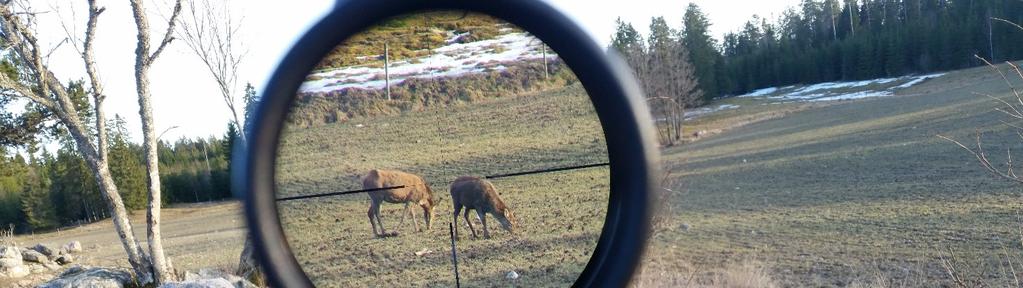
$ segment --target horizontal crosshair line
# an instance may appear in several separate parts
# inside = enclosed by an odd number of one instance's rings
[[[605,166],[609,166],[609,162],[600,163],[565,167],[552,168],[523,172],[485,176],[484,179],[494,179],[536,174],[562,171],[582,169]],[[275,201],[284,201],[333,196],[342,195],[362,193],[385,190],[405,188],[405,185],[396,186],[347,191],[317,194],[279,198]]]
[[[376,188],[357,190],[338,192],[319,194],[306,195],[289,197],[279,198],[275,201],[283,201],[304,199],[311,198],[333,196],[351,194],[361,193],[384,190],[405,188],[405,185],[399,185],[401,186],[396,186]]]
[[[545,169],[525,172],[520,172],[514,173],[493,175],[489,176],[485,176],[484,178],[489,179],[494,179],[525,175],[545,173],[562,171],[582,169],[589,168],[605,166],[609,166],[608,162],[603,163],[589,164],[585,165],[573,166],[554,168]]]

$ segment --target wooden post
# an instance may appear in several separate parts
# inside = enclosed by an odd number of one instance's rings
[[[546,51],[546,45],[542,43],[541,44],[542,55],[543,59],[544,71],[545,80],[549,79],[548,65]]]
[[[455,237],[456,237],[455,232],[455,225],[453,222],[449,224],[449,230],[451,241],[451,253],[456,283],[456,287],[460,287],[460,279],[458,269],[458,264],[456,248]],[[455,221],[457,221],[457,217],[456,215]]]
[[[385,82],[386,96],[388,101],[392,100],[391,99],[391,92],[389,82],[389,48],[387,43],[385,41],[384,48],[384,58]]]

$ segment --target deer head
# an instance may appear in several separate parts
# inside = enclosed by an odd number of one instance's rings
[[[423,197],[426,199],[420,201],[420,205],[424,211],[424,218],[427,225],[428,230],[432,229],[432,219],[434,215],[434,210],[436,202],[435,198],[431,189],[428,184],[424,184],[427,193],[427,197]]]
[[[502,228],[510,232],[515,233],[514,229],[518,226],[517,221],[514,214],[510,208],[506,208],[499,213],[494,213],[495,218],[497,219],[502,226]]]

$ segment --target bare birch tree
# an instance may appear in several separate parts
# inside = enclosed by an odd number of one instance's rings
[[[239,118],[239,110],[237,98],[238,69],[244,57],[245,52],[237,37],[242,25],[241,21],[236,21],[230,10],[230,1],[193,0],[188,2],[185,19],[181,24],[182,28],[178,33],[182,40],[204,65],[218,86],[220,95],[231,113],[233,125],[241,131],[238,135],[242,146],[247,144],[246,122]],[[251,238],[247,234],[235,273],[257,284],[265,282],[256,262]]]
[[[233,123],[241,131],[245,131],[244,122],[239,120],[236,97],[239,66],[244,57],[245,51],[239,51],[241,47],[237,35],[241,27],[241,21],[235,21],[230,10],[230,1],[226,0],[212,2],[208,0],[194,0],[187,3],[186,20],[181,23],[182,29],[177,32],[182,40],[206,67],[217,84],[221,95],[233,118]],[[245,133],[239,133],[240,138],[244,143],[246,138]]]
[[[165,256],[163,249],[160,225],[161,221],[160,209],[162,204],[161,187],[157,149],[157,138],[153,116],[151,96],[148,73],[153,63],[174,39],[173,35],[178,17],[182,9],[182,0],[176,0],[173,10],[162,39],[155,50],[151,52],[150,31],[148,19],[142,0],[130,0],[131,7],[137,30],[137,40],[135,68],[136,88],[140,109],[140,115],[143,131],[143,145],[145,154],[148,179],[149,200],[147,210],[148,237],[154,276],[157,283],[176,280],[170,261]]]
[[[630,45],[629,51],[625,51],[626,57],[647,97],[657,120],[659,138],[662,145],[670,146],[677,144],[682,140],[683,132],[683,122],[685,118],[685,109],[697,105],[702,97],[702,92],[699,88],[694,68],[688,58],[688,52],[678,36],[678,32],[668,27],[663,18],[655,17],[652,21],[650,28],[651,34],[647,39],[648,45]]]
[[[88,1],[89,7],[88,21],[84,40],[80,49],[75,45],[83,59],[92,86],[89,92],[94,101],[95,137],[85,125],[84,113],[77,110],[70,97],[68,87],[57,79],[44,60],[44,49],[39,42],[33,25],[36,13],[26,1],[0,1],[0,37],[5,45],[4,50],[12,56],[13,66],[17,67],[18,75],[9,75],[0,72],[0,92],[8,96],[25,98],[41,106],[56,117],[59,124],[66,128],[93,174],[104,200],[106,201],[115,230],[127,255],[127,259],[136,277],[136,281],[143,284],[153,282],[152,265],[149,258],[136,238],[126,212],[124,204],[109,170],[107,155],[105,117],[103,106],[105,96],[95,68],[95,62],[92,53],[98,19],[105,9],[97,6],[94,0]],[[98,143],[93,143],[93,137],[97,139]]]
[[[655,50],[647,52],[647,59],[641,63],[639,67],[643,85],[649,101],[658,115],[658,119],[662,122],[658,129],[662,144],[669,146],[678,144],[683,138],[683,122],[685,118],[685,110],[697,105],[702,97],[692,64],[688,59],[688,53],[683,45],[678,42],[673,42],[668,50],[660,51]]]

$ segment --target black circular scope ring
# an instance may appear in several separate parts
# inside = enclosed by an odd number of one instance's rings
[[[305,77],[327,53],[344,40],[388,18],[416,12],[440,10],[456,10],[482,13],[502,19],[529,31],[556,52],[582,83],[595,108],[606,138],[610,168],[610,194],[604,226],[592,256],[574,285],[578,287],[620,287],[627,284],[636,268],[645,246],[652,206],[649,192],[656,187],[658,155],[650,114],[638,85],[623,62],[616,57],[611,57],[574,23],[552,7],[538,0],[339,0],[334,9],[304,35],[285,56],[265,88],[256,114],[250,123],[248,150],[237,154],[233,162],[233,186],[244,198],[246,218],[259,261],[274,287],[314,287],[290,250],[279,219],[275,199],[275,166],[281,132],[290,108]]]

